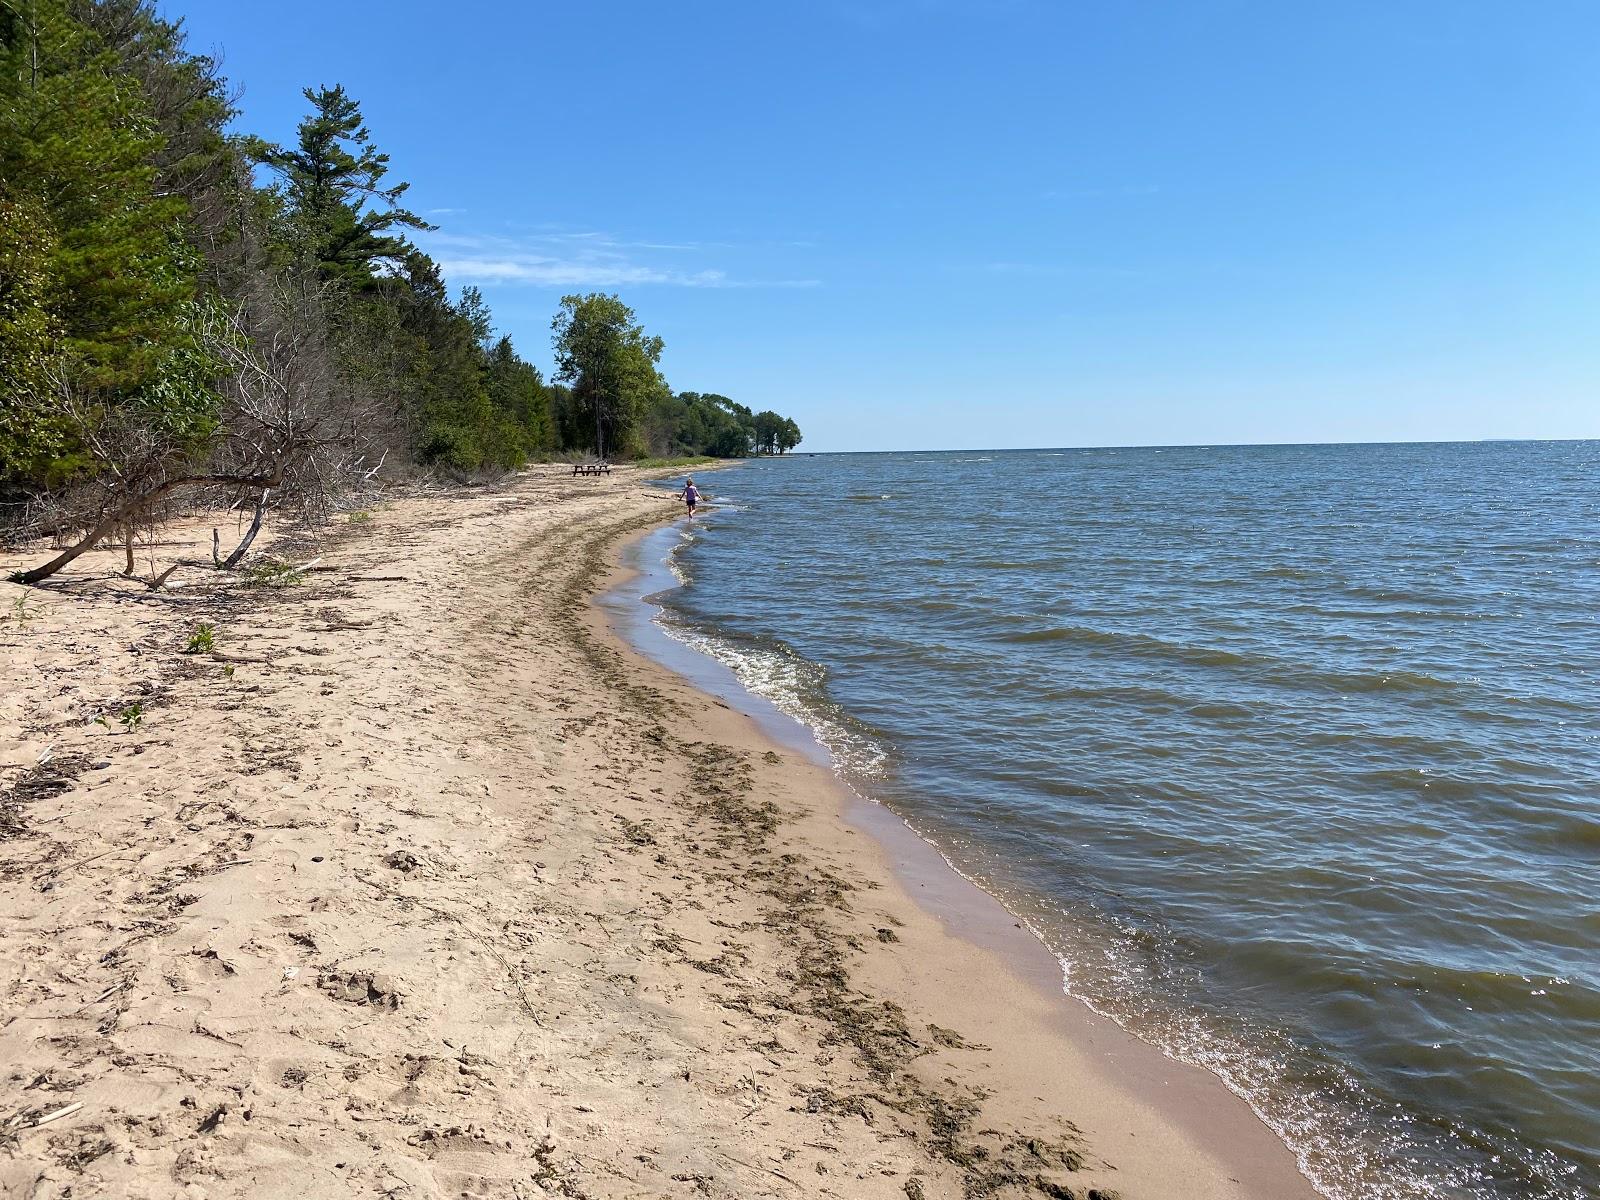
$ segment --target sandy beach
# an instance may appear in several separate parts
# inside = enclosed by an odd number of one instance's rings
[[[1162,1058],[1062,996],[1053,960],[993,902],[963,883],[923,845],[740,711],[632,651],[589,600],[617,577],[620,546],[680,510],[639,471],[575,480],[550,468],[489,488],[395,500],[314,534],[269,531],[265,553],[308,566],[294,586],[271,587],[184,566],[164,593],[119,576],[121,551],[89,553],[48,589],[0,589],[0,1195],[8,1197],[1052,1197],[1076,1200],[1295,1200],[1313,1195],[1286,1149],[1212,1076]],[[167,528],[139,561],[208,558],[210,520]]]

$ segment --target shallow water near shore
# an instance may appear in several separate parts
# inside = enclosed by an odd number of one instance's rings
[[[1600,738],[1594,723],[1600,604],[1600,443],[1519,444],[1077,450],[826,456],[758,461],[706,477],[716,508],[665,542],[681,586],[658,597],[666,631],[728,665],[750,692],[808,727],[855,787],[890,806],[1032,926],[1061,960],[1068,989],[1171,1054],[1212,1068],[1288,1141],[1311,1179],[1331,1197],[1573,1197],[1600,1194],[1600,931],[1593,899],[1600,891]]]

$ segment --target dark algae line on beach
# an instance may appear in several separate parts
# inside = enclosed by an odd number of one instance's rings
[[[744,683],[810,725],[852,783],[895,809],[1028,921],[1061,958],[1069,989],[1173,1054],[1211,1066],[1288,1140],[1313,1182],[1333,1197],[1584,1197],[1600,1190],[1600,728],[1595,719],[1600,642],[1600,442],[1074,450],[830,456],[753,464],[718,474],[714,510],[673,554],[684,587],[665,597],[670,629],[733,666]]]

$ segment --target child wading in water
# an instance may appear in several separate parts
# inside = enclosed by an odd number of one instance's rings
[[[688,516],[691,521],[700,498],[700,494],[692,479],[686,479],[686,484],[682,496],[687,506]]]

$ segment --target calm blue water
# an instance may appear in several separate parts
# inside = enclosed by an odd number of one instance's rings
[[[1069,989],[1169,1052],[1213,1068],[1290,1141],[1309,1176],[1331,1197],[1574,1197],[1600,1194],[1600,442],[979,452],[825,456],[757,461],[701,480],[719,504],[673,554],[684,587],[666,597],[671,630],[732,665],[744,683],[811,725],[848,778],[896,810],[1035,927],[1061,958]]]

